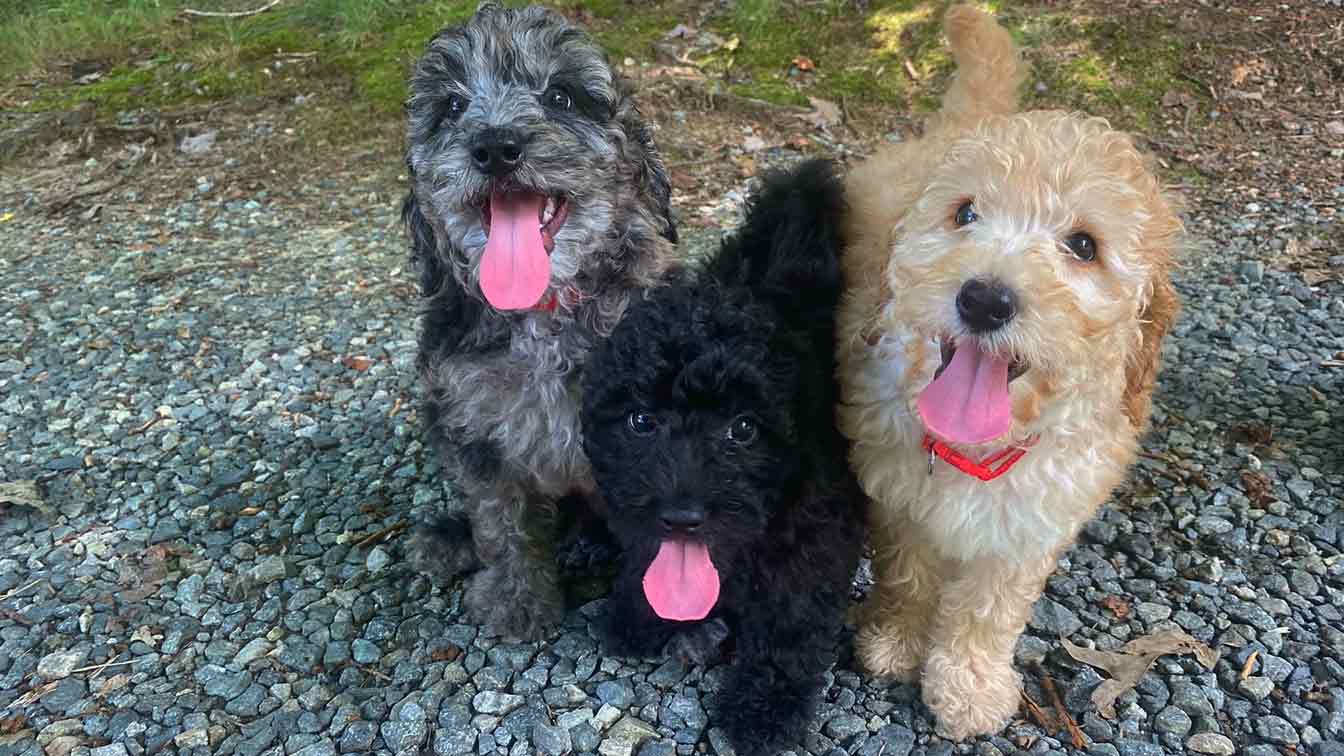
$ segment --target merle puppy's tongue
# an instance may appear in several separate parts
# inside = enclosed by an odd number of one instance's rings
[[[957,345],[951,361],[918,397],[917,408],[926,428],[945,440],[956,443],[973,444],[988,442],[1007,433],[1011,424],[1011,401],[1008,390],[1009,361],[980,351],[977,341],[967,340]]]
[[[710,558],[708,549],[704,544],[675,540],[664,540],[657,555],[646,571],[643,580],[645,596],[656,614],[663,619],[681,621],[700,620],[707,616],[719,598],[720,584],[718,573]]]
[[[482,293],[491,305],[500,310],[524,309],[535,306],[545,293],[550,279],[549,261],[539,224],[540,211],[546,199],[543,195],[532,193],[503,193],[497,190],[490,197],[490,225],[486,246],[480,265],[479,277]]]

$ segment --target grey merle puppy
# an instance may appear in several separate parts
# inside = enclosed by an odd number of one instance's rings
[[[589,351],[609,334],[634,296],[658,279],[675,241],[667,174],[627,87],[588,36],[555,13],[538,8],[504,9],[487,1],[466,23],[441,30],[428,44],[411,77],[408,110],[408,164],[411,188],[402,208],[425,303],[418,358],[431,436],[465,495],[465,518],[445,517],[418,532],[409,551],[414,565],[443,580],[474,568],[465,603],[475,619],[508,636],[536,639],[559,618],[563,609],[554,550],[557,502],[590,499],[595,485],[581,445],[579,418],[580,371]]]

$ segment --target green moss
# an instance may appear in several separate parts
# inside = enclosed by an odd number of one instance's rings
[[[1033,63],[1037,79],[1044,85],[1044,92],[1030,91],[1027,103],[1038,106],[1075,108],[1106,116],[1122,128],[1147,129],[1159,126],[1163,96],[1173,90],[1203,96],[1180,77],[1189,50],[1179,31],[1166,21],[1148,16],[1098,19],[1061,14],[1043,14],[1032,17],[1008,17],[1009,26]]]

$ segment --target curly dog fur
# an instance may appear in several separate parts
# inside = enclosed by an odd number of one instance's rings
[[[667,174],[627,87],[592,41],[558,14],[533,7],[512,10],[485,2],[468,22],[440,31],[428,44],[410,79],[407,162],[411,184],[403,212],[425,300],[418,364],[426,396],[429,432],[464,493],[466,522],[449,518],[418,532],[410,551],[415,565],[443,580],[478,567],[466,589],[467,611],[496,631],[514,637],[537,638],[558,620],[563,609],[553,543],[558,499],[593,492],[591,473],[580,442],[579,403],[580,371],[589,351],[613,329],[635,292],[660,280],[674,237]],[[491,220],[520,234],[544,238],[549,281],[534,307],[491,299],[483,262],[490,253]],[[516,208],[536,206],[537,228]]]
[[[1099,119],[1059,112],[1014,113],[1023,70],[1010,37],[992,18],[968,6],[954,6],[945,24],[959,73],[922,139],[889,148],[852,172],[846,185],[853,212],[846,228],[846,296],[838,317],[842,429],[853,443],[852,462],[871,503],[876,587],[866,604],[855,648],[862,664],[873,673],[908,680],[922,678],[923,694],[943,734],[957,739],[999,730],[1019,707],[1021,679],[1012,664],[1015,644],[1057,558],[1125,476],[1148,418],[1162,340],[1179,308],[1168,275],[1182,229],[1171,202],[1132,140]],[[1004,453],[1021,454],[1013,468],[989,481],[971,476],[946,461],[982,460]],[[925,444],[942,441],[942,459],[933,459]]]
[[[718,699],[718,716],[738,753],[764,754],[799,738],[813,711],[825,669],[830,665],[862,544],[862,495],[846,461],[847,444],[835,426],[834,313],[842,287],[838,256],[843,197],[833,165],[813,160],[790,172],[765,175],[742,228],[699,273],[685,273],[631,309],[606,343],[595,351],[585,377],[583,417],[585,444],[613,532],[624,550],[611,604],[609,639],[617,652],[650,656],[673,640],[672,651],[699,663],[711,660],[730,630],[735,638],[735,672]],[[681,549],[704,549],[716,572],[709,601],[686,622],[662,619],[649,592],[657,561]]]

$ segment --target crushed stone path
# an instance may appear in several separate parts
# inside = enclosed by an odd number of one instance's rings
[[[0,483],[11,484],[0,507],[0,756],[435,754],[729,754],[709,704],[725,670],[603,656],[595,637],[601,591],[579,591],[563,626],[547,644],[521,644],[490,637],[460,617],[460,592],[411,573],[401,558],[405,524],[455,501],[420,433],[412,371],[417,310],[391,187],[298,186],[289,194],[220,197],[207,182],[166,202],[115,192],[93,220],[45,212],[17,197],[1,207],[0,308]],[[1033,700],[1051,708],[1041,680],[1050,676],[1086,747],[1025,717],[997,736],[956,746],[937,739],[914,687],[879,684],[856,673],[847,641],[812,732],[793,754],[882,756],[1085,752],[1096,756],[1344,754],[1344,284],[1314,285],[1274,264],[1289,241],[1328,230],[1312,204],[1285,201],[1201,207],[1189,222],[1196,243],[1177,279],[1186,310],[1169,344],[1153,428],[1136,472],[1052,576],[1017,652]],[[1164,656],[1105,720],[1088,701],[1103,675],[1065,655],[1058,638],[1105,650],[1170,627],[1182,629],[1222,652],[1211,671],[1189,656]]]

